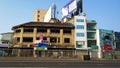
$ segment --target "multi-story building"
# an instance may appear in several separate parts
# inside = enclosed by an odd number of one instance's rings
[[[6,32],[8,33],[3,33],[1,34],[2,36],[0,40],[0,47],[3,48],[7,48],[12,46],[12,39],[13,33],[11,32]]]
[[[96,46],[97,42],[96,39],[97,41],[96,34],[96,28],[97,30],[96,25],[96,21],[94,20],[87,20],[87,41],[88,45],[87,43],[88,47],[95,46]]]
[[[86,17],[84,16],[75,16],[74,18],[75,32],[75,38],[74,38],[76,49],[82,49],[87,48],[87,28]]]
[[[72,18],[68,18],[64,19],[65,22],[69,22],[73,24],[74,24],[75,28],[74,30],[75,30],[74,34],[75,36],[74,40],[74,44],[78,54],[81,55],[90,54],[95,55],[90,57],[98,57],[96,53],[97,52],[98,52],[97,40],[96,33],[96,24],[97,24],[95,20],[87,20],[86,15],[86,14],[81,15],[83,16],[75,16]],[[93,48],[93,51],[91,51],[91,48]]]
[[[37,22],[43,22],[44,20],[45,15],[47,11],[48,10],[36,10],[34,13],[34,21]]]
[[[6,32],[8,33],[4,33],[0,34],[3,36],[1,38],[2,44],[11,44],[12,43],[12,39],[13,33],[11,32]]]
[[[115,52],[116,58],[120,58],[120,32],[114,32],[114,40]]]
[[[115,40],[114,45],[115,43],[115,48],[118,49],[120,49],[120,32],[115,32],[114,34]]]
[[[57,54],[60,52],[58,51],[62,49],[62,51],[67,50],[65,49],[69,50],[73,50],[72,53],[70,52],[67,52],[68,53],[69,53],[72,55],[74,52],[74,47],[75,49],[74,44],[74,25],[70,23],[59,23],[61,22],[56,23],[52,23],[48,22],[49,23],[43,22],[30,22],[22,24],[21,24],[13,27],[12,29],[14,30],[13,41],[13,46],[14,44],[16,48],[16,45],[21,48],[21,47],[24,48],[33,48],[34,44],[37,41],[35,40],[39,40],[41,33],[44,37],[43,40],[47,40],[48,42],[48,50],[52,48],[52,50],[55,50],[56,52],[56,48],[58,53]],[[66,52],[62,52],[65,56],[66,54]],[[41,50],[40,52],[42,52]]]
[[[12,42],[16,45],[19,45],[19,47],[32,47],[34,42],[37,40],[39,40],[40,33],[41,34],[43,34],[44,38],[44,40],[47,40],[52,47],[54,44],[54,47],[65,48],[74,48],[74,25],[70,23],[52,23],[36,22],[27,22],[29,23],[20,24],[22,25],[14,26],[12,29],[14,30],[14,34],[13,36],[14,42]]]
[[[96,29],[97,29],[96,26],[97,22],[94,20],[87,20],[87,47],[91,49],[90,50],[91,58],[98,58],[98,49],[97,42]]]
[[[114,48],[115,50],[114,41],[114,35],[112,34],[114,34],[112,30],[98,29],[97,32],[97,44],[99,48],[98,54],[99,58],[107,58],[111,53],[112,55]]]

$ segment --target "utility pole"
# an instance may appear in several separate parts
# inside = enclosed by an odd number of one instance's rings
[[[54,11],[54,19],[56,19],[56,5],[55,3],[53,7]]]

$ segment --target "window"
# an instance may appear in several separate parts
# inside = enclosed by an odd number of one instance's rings
[[[23,42],[33,42],[33,38],[31,37],[23,37]]]
[[[40,37],[36,37],[36,40],[40,40]],[[47,37],[43,37],[43,40],[47,40]]]
[[[38,15],[38,19],[40,16],[41,15]]]
[[[85,45],[85,41],[76,41],[76,45],[79,49],[80,48]]]
[[[20,28],[19,30],[16,30],[16,33],[20,33],[21,32]]]
[[[67,34],[71,33],[71,30],[70,29],[67,29],[63,30],[63,33],[69,33]]]
[[[116,36],[115,39],[118,41],[120,41],[120,36]]]
[[[57,42],[57,38],[55,37],[50,37],[50,43],[56,43]]]
[[[37,12],[40,13],[40,11]]]
[[[88,40],[87,42],[87,46],[90,47],[94,45],[96,45],[96,40]]]
[[[20,42],[20,37],[17,37],[17,42]]]
[[[84,33],[77,33],[76,36],[79,37],[84,37]]]
[[[33,32],[33,29],[24,29],[24,32]]]
[[[47,37],[43,37],[43,40],[47,40]]]
[[[36,40],[40,40],[39,36],[38,38],[37,36]]]
[[[64,43],[70,43],[70,38],[64,38]]]
[[[37,29],[37,33],[38,32],[46,33],[47,31],[47,29]]]
[[[77,19],[76,22],[84,22],[84,19]]]
[[[39,19],[36,20],[39,21]]]
[[[82,25],[77,25],[76,28],[79,29],[84,29],[84,26]]]
[[[58,43],[60,43],[60,38],[58,38]]]
[[[58,29],[51,29],[50,32],[53,33],[60,33],[60,30]]]

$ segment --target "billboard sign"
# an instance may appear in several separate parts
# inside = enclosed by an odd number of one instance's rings
[[[100,29],[100,41],[101,43],[100,44],[102,48],[102,52],[112,52],[112,51],[113,47],[112,49],[114,41],[113,35],[113,31],[112,30],[108,30]]]
[[[39,43],[35,46],[38,47],[47,47],[49,45],[46,43]]]
[[[0,44],[0,48],[8,48],[10,46],[7,44]]]
[[[102,49],[102,52],[112,52],[112,46],[104,45]]]
[[[44,18],[44,22],[49,22],[52,17],[52,7],[50,7],[46,13]]]
[[[72,0],[62,8],[62,19],[69,17],[73,15],[78,15],[80,11],[81,13],[82,11],[82,0]]]

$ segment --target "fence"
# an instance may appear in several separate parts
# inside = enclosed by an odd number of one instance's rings
[[[15,48],[10,49],[6,48],[0,48],[0,56],[2,57],[6,56],[7,57],[17,57],[15,56],[24,57],[34,57],[34,55],[36,55],[38,57],[42,57],[55,58],[72,58],[70,59],[75,58],[76,58],[75,50],[55,50],[51,49],[53,50],[39,51],[34,51],[34,49],[32,48],[19,48],[15,49]],[[35,53],[35,54],[34,54],[34,53]]]

